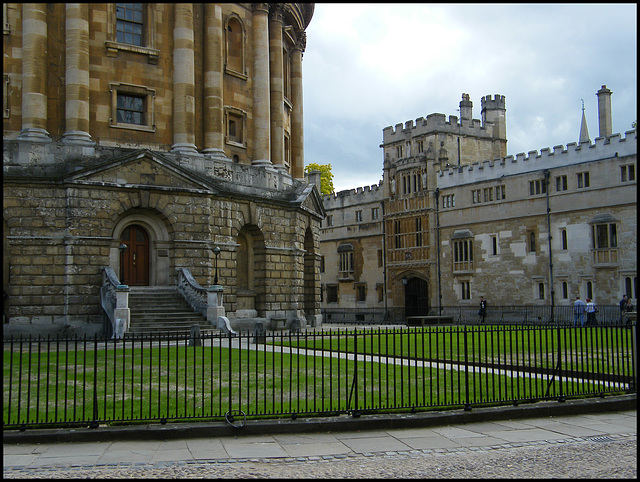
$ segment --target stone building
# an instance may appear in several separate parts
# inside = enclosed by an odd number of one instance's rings
[[[128,289],[175,286],[181,278],[205,289],[215,283],[224,288],[224,307],[230,318],[249,317],[294,319],[313,324],[319,321],[319,228],[324,212],[317,188],[304,180],[302,57],[306,44],[306,29],[313,14],[313,4],[3,4],[4,35],[3,220],[5,332],[22,327],[43,333],[67,326],[88,333],[102,330],[101,291],[108,280]]]
[[[445,306],[476,306],[481,295],[495,305],[534,305],[567,304],[578,295],[594,299],[599,304],[616,304],[624,292],[637,303],[637,183],[636,179],[637,139],[635,129],[623,135],[611,133],[611,91],[604,86],[598,91],[599,119],[599,136],[593,143],[589,138],[584,113],[579,142],[514,156],[506,156],[506,111],[504,95],[482,97],[481,120],[472,119],[472,105],[466,93],[460,103],[460,117],[437,114],[383,129],[384,177],[380,185],[383,190],[384,228],[377,238],[369,240],[371,251],[377,246],[383,249],[383,278],[372,282],[386,286],[384,307],[402,309],[408,315],[436,313]],[[343,241],[328,238],[326,222],[321,229],[321,254],[326,257]],[[328,215],[341,220],[341,214],[325,201]],[[324,297],[322,308],[341,307],[342,299],[333,305]],[[380,196],[371,192],[369,200],[362,198],[359,203],[377,202]],[[321,277],[323,286],[334,281],[326,272]]]
[[[347,308],[343,313],[346,317],[352,308],[371,309],[385,308],[383,258],[383,247],[381,243],[383,236],[383,186],[380,184],[357,189],[347,190],[323,196],[323,203],[326,214],[321,231],[321,259],[322,299],[323,305],[339,309]],[[353,319],[345,318],[351,321],[359,321],[354,315]],[[330,318],[325,321],[335,321]]]

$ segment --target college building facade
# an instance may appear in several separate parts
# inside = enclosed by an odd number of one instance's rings
[[[622,135],[611,133],[611,91],[604,86],[598,91],[599,135],[593,142],[589,139],[584,113],[579,142],[514,156],[506,156],[506,109],[504,95],[482,97],[481,119],[472,119],[472,104],[467,94],[462,94],[460,117],[435,114],[384,129],[382,146],[384,159],[383,179],[378,185],[323,196],[327,217],[322,226],[320,246],[324,267],[321,279],[323,292],[322,307],[328,311],[353,308],[402,311],[406,316],[439,314],[443,307],[477,306],[482,295],[494,306],[526,305],[541,306],[569,305],[576,297],[591,298],[598,304],[616,304],[624,293],[637,303],[637,139],[635,129]],[[344,259],[340,251],[353,246],[352,278],[341,276]],[[368,214],[375,205],[380,211],[373,232]],[[377,290],[382,285],[383,295],[362,297],[356,294]]]
[[[316,186],[304,179],[302,56],[306,46],[306,29],[313,14],[314,4],[4,4],[3,9],[4,94],[3,143],[3,252],[4,329],[45,333],[65,328],[90,334],[104,330],[104,289],[110,283],[117,292],[147,287],[174,287],[183,281],[204,289],[216,285],[228,318],[296,319],[311,325],[320,322],[319,227],[325,212]]]

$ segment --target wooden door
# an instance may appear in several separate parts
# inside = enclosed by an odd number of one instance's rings
[[[121,251],[121,283],[129,285],[149,285],[149,239],[148,235],[144,229],[137,225],[131,225],[123,231],[120,241],[120,246],[124,243],[127,247]]]
[[[429,309],[428,284],[424,280],[417,278],[409,279],[405,289],[405,316],[424,316],[428,315]]]

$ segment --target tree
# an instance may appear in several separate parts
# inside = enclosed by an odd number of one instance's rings
[[[321,194],[325,195],[330,194],[334,192],[333,179],[333,175],[331,171],[333,165],[329,164],[321,165],[315,163],[311,163],[304,167],[304,171],[308,173],[314,170],[320,171],[321,175]]]
[[[637,125],[637,121],[633,121],[631,126],[632,126],[633,129],[636,129]]]

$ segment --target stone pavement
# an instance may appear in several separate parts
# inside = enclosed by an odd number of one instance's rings
[[[544,415],[534,404],[503,408],[504,417],[488,416],[499,412],[474,410],[478,416],[455,419],[443,417],[440,425],[436,421],[397,428],[373,421],[374,428],[363,430],[361,424],[329,430],[293,432],[275,430],[271,433],[246,433],[240,429],[236,435],[161,437],[142,440],[132,437],[133,431],[118,439],[65,442],[39,442],[29,437],[18,443],[15,434],[5,435],[3,452],[4,478],[87,478],[266,477],[393,477],[545,477],[637,477],[636,439],[637,433],[636,410],[627,408],[610,411],[594,410],[594,401],[589,401],[591,410],[583,410],[579,401],[569,401],[574,407],[575,414]],[[556,402],[543,402],[548,404],[567,405]],[[526,418],[527,411],[536,418]]]

